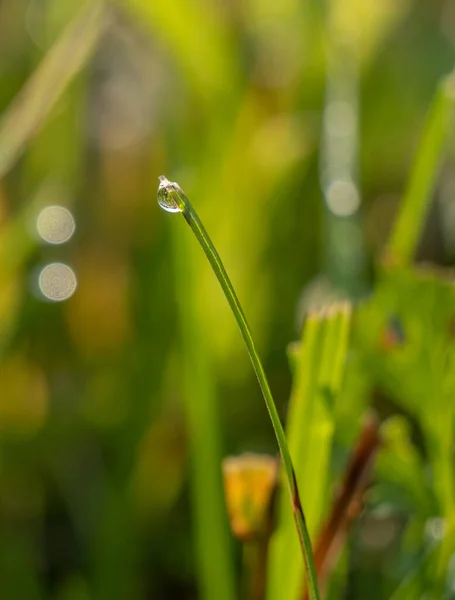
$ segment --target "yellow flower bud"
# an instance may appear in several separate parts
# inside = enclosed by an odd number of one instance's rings
[[[223,472],[226,501],[231,527],[235,536],[244,541],[253,539],[263,534],[267,527],[267,519],[272,495],[276,486],[278,470],[278,460],[272,456],[248,453],[239,456],[229,457],[223,461]]]

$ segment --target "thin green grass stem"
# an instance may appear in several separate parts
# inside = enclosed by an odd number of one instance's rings
[[[402,267],[410,265],[413,261],[421,233],[430,204],[432,191],[439,172],[452,122],[455,96],[455,72],[442,81],[436,93],[427,117],[409,180],[397,218],[385,252],[385,259],[394,265]]]
[[[303,511],[291,457],[284,432],[268,382],[259,356],[254,343],[248,323],[234,289],[218,253],[196,212],[178,184],[169,181],[161,175],[158,191],[158,202],[163,209],[169,212],[181,212],[190,226],[211,265],[229,304],[242,335],[257,377],[273,426],[281,455],[292,504],[293,513],[308,577],[308,583],[312,600],[320,600],[315,567],[310,539]]]

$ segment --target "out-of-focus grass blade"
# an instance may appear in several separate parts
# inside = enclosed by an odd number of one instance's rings
[[[325,320],[318,312],[308,316],[300,347],[297,368],[294,378],[294,384],[290,403],[287,428],[289,446],[301,494],[301,498],[308,524],[311,532],[311,523],[309,519],[308,506],[309,495],[313,493],[308,481],[303,481],[304,459],[308,445],[308,426],[312,421],[310,409],[313,413],[318,369],[318,362],[323,348]],[[277,600],[281,598],[296,599],[299,588],[299,584],[303,576],[302,566],[299,559],[298,542],[293,523],[292,514],[285,502],[286,498],[282,497],[280,502],[278,527],[272,538],[270,546],[267,600]],[[325,420],[321,415],[321,424]]]
[[[428,584],[429,580],[428,575],[428,571],[433,568],[435,563],[439,545],[436,545],[428,551],[418,563],[416,567],[402,582],[390,598],[390,600],[415,600],[424,597],[428,589]]]
[[[176,286],[178,302],[178,314],[182,335],[181,386],[186,417],[191,464],[191,482],[193,521],[193,532],[196,543],[196,567],[198,575],[199,597],[203,600],[232,600],[236,597],[229,535],[222,483],[221,468],[221,449],[220,428],[214,382],[211,374],[208,355],[202,329],[199,325],[201,319],[197,300],[199,293],[192,275],[193,269],[192,249],[181,232],[176,229],[173,238],[175,258]]]
[[[49,51],[31,77],[18,97],[4,116],[0,124],[0,179],[12,167],[27,143],[39,128],[62,93],[77,73],[86,63],[109,20],[107,11],[103,2],[92,1],[88,3],[70,23]]]
[[[452,120],[455,96],[455,74],[453,73],[442,81],[435,96],[427,118],[415,161],[396,222],[385,252],[385,259],[395,265],[405,266],[412,262],[431,199],[431,193],[438,174]]]
[[[431,559],[434,559],[434,550],[430,557],[426,557],[425,564],[420,563],[413,573],[405,580],[391,597],[390,600],[414,600],[422,595],[426,588],[426,579],[424,573],[425,568],[427,563],[429,563]]]
[[[412,504],[415,511],[423,515],[428,515],[436,512],[437,508],[436,501],[430,488],[426,484],[423,461],[412,443],[409,423],[399,414],[388,419],[381,427],[381,433],[383,440],[383,447],[378,457],[377,462],[376,472],[380,480],[390,482],[403,490]]]
[[[379,429],[379,422],[376,416],[372,414],[366,419],[361,433],[346,465],[340,485],[329,514],[319,534],[314,549],[315,562],[318,576],[319,587],[324,592],[339,559],[346,541],[350,528],[359,515],[364,505],[364,496],[369,484],[374,462],[380,442]],[[304,600],[308,599],[307,593]]]
[[[207,97],[214,93],[225,92],[231,93],[236,87],[236,70],[232,52],[234,48],[230,46],[228,33],[222,19],[218,18],[216,12],[199,3],[188,0],[174,0],[170,2],[151,2],[147,0],[124,0],[124,5],[150,27],[153,31],[164,43],[172,54],[183,75],[194,90],[203,97]]]
[[[314,534],[323,514],[328,483],[328,470],[334,424],[332,406],[340,387],[348,341],[351,310],[349,306],[344,304],[308,315],[297,360],[294,383],[290,403],[287,427],[290,449],[294,463],[310,534]],[[280,505],[278,528],[271,541],[267,596],[268,600],[290,599],[297,600],[301,595],[304,572],[298,553],[298,543],[290,509],[285,497]]]

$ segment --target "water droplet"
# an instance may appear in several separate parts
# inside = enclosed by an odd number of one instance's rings
[[[160,181],[157,193],[157,199],[159,204],[161,208],[168,212],[174,213],[183,211],[182,209],[176,201],[174,192],[183,196],[183,192],[178,184],[174,182],[170,182],[165,176],[159,176],[159,181]]]
[[[75,292],[77,285],[76,277],[74,271],[68,266],[62,263],[51,263],[43,268],[39,276],[39,287],[43,295],[48,299],[54,301],[62,301],[71,297]]]
[[[68,241],[74,233],[75,227],[75,222],[71,212],[62,206],[55,205],[46,207],[42,210],[38,216],[36,226],[38,232],[42,239],[51,244],[61,244]]]

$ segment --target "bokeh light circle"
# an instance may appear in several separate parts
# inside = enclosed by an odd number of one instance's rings
[[[39,278],[39,287],[42,294],[48,299],[52,301],[61,301],[66,300],[73,295],[77,287],[77,281],[75,273],[68,265],[61,263],[52,263],[45,266],[40,273]]]
[[[69,210],[62,206],[55,205],[46,207],[42,210],[38,216],[36,225],[38,233],[42,239],[51,244],[61,244],[67,242],[72,236],[75,230],[75,222],[73,216]]]
[[[351,181],[335,180],[337,181],[332,182],[326,192],[326,199],[328,207],[334,215],[341,217],[347,217],[356,213],[360,206],[360,198],[355,184]]]

